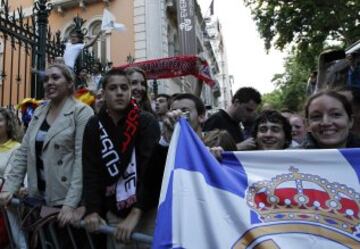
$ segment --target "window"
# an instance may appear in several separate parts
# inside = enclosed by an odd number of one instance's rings
[[[63,34],[63,40],[67,42],[71,31],[74,29],[75,25],[73,24],[71,25],[67,28],[66,29],[64,33]]]
[[[107,53],[106,42],[106,37],[103,35],[96,41],[92,48],[95,58],[97,58],[99,59],[101,63],[105,65],[107,62],[107,56],[106,51]],[[102,21],[98,20],[90,24],[89,28],[89,32],[90,40],[91,40],[100,32],[101,28],[101,22]]]

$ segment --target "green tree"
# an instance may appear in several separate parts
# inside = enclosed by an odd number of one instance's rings
[[[264,94],[262,97],[262,103],[263,105],[267,104],[269,105],[276,110],[280,110],[283,108],[282,103],[282,92],[278,89],[276,89],[270,93]]]
[[[360,20],[359,10],[360,4],[359,0],[350,1],[342,0],[244,0],[245,4],[251,9],[252,16],[256,22],[260,35],[265,41],[265,47],[269,50],[272,46],[281,50],[290,44],[296,44],[296,47],[303,53],[314,51],[319,51],[323,46],[326,40],[331,40],[343,42],[347,46],[357,41],[360,36],[360,30],[358,27]]]
[[[336,41],[341,44],[340,47],[345,47],[355,42],[360,39],[360,30],[358,26],[360,22],[360,16],[359,14],[360,4],[359,0],[350,1],[340,0],[244,0],[246,6],[250,8],[253,18],[257,24],[258,30],[265,43],[265,47],[268,51],[271,47],[282,50],[285,48],[291,48],[291,52],[285,62],[285,73],[275,75],[273,81],[276,85],[276,90],[272,93],[265,95],[264,99],[276,107],[288,108],[295,111],[300,110],[305,99],[305,91],[307,79],[310,72],[317,68],[317,59],[319,55],[326,47],[329,48],[329,41]]]
[[[305,92],[306,88],[307,81],[309,74],[311,68],[310,68],[302,63],[298,53],[294,50],[285,60],[285,73],[274,75],[272,82],[276,85],[276,89],[271,93],[263,95],[264,103],[268,103],[278,110],[285,108],[289,109],[295,112],[301,111],[306,98]]]

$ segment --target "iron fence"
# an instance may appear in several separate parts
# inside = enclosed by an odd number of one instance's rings
[[[51,10],[51,4],[46,0],[35,1],[31,15],[26,16],[21,7],[11,12],[8,0],[1,0],[0,19],[0,42],[1,46],[0,53],[0,106],[8,106],[18,104],[21,99],[28,97],[42,98],[43,94],[42,85],[37,74],[32,74],[32,69],[43,70],[48,62],[58,56],[62,56],[64,49],[60,46],[61,42],[59,33],[52,35],[50,28],[48,26],[48,17]]]
[[[29,214],[31,215],[33,210],[38,207],[44,207],[38,204],[41,204],[38,199],[34,198],[24,199],[12,198],[10,204],[6,209],[0,206],[0,220],[1,216],[5,221],[5,225],[9,239],[9,249],[18,249],[16,248],[26,249],[30,248],[29,235],[29,231],[23,229],[24,225],[24,220],[28,218]],[[44,206],[48,210],[47,218],[41,221],[33,220],[34,224],[37,224],[39,228],[36,232],[38,233],[41,249],[45,249],[52,248],[56,249],[60,248],[58,235],[55,226],[57,226],[57,218],[50,212],[54,212],[54,208]],[[150,246],[152,243],[152,237],[145,234],[134,232],[131,236],[132,241],[134,241],[136,245],[139,243]],[[87,248],[94,249],[100,249],[96,247],[90,234],[84,230],[85,226],[84,221],[81,219],[75,227],[78,228],[83,229],[86,235],[86,240]],[[116,228],[114,226],[102,225],[94,232],[106,235],[113,236],[115,235]],[[78,246],[72,229],[73,225],[67,225],[65,228],[68,234],[73,249],[84,248],[82,245]],[[0,176],[0,192],[1,192],[6,179]],[[30,209],[25,218],[23,214],[24,208]],[[14,229],[16,232],[16,240],[14,237]],[[33,228],[31,232],[35,232]],[[102,245],[101,249],[105,247]],[[47,223],[41,223],[45,221]]]
[[[46,226],[42,226],[37,232],[39,237],[39,244],[42,249],[52,248],[56,249],[60,248],[59,244],[59,240],[56,228],[57,224],[56,219],[52,219],[47,222]],[[1,208],[2,214],[5,219],[6,228],[8,232],[9,238],[9,248],[14,249],[18,248],[19,240],[16,244],[11,227],[12,225],[9,219],[9,208],[7,209]],[[131,239],[137,244],[138,243],[142,245],[151,245],[152,241],[152,237],[144,234],[135,232],[131,235]],[[19,199],[13,198],[11,202],[10,207],[12,207],[13,214],[16,214],[16,218],[20,217],[20,210],[26,206],[23,201]],[[71,242],[72,248],[76,249],[79,248],[83,248],[83,245],[78,245],[76,236],[73,233],[73,229],[70,228],[73,226],[67,225],[65,228],[67,232]],[[101,225],[96,232],[99,233],[114,236],[116,228],[112,226],[106,225]],[[91,235],[83,229],[84,233],[85,232],[87,241],[83,241],[83,244],[87,244],[86,248],[97,249]],[[24,234],[25,242],[27,247],[25,248],[30,248],[30,244],[29,237],[27,231],[21,230]],[[84,221],[80,221],[78,226],[76,228],[84,229]],[[19,237],[19,234],[16,235]]]

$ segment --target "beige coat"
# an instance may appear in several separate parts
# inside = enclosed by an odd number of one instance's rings
[[[70,96],[66,101],[59,115],[48,131],[43,146],[42,157],[44,165],[44,175],[46,183],[45,199],[48,206],[65,205],[72,207],[77,207],[80,201],[82,192],[82,141],[84,129],[88,119],[94,114],[91,108],[79,102]],[[16,152],[11,163],[11,169],[9,173],[4,187],[6,191],[15,192],[18,190],[27,172],[28,175],[28,185],[30,196],[39,196],[37,180],[35,140],[36,135],[45,119],[49,108],[48,104],[37,108],[27,130],[20,147]]]

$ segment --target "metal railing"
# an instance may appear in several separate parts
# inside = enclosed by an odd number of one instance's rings
[[[55,226],[58,221],[54,220],[46,224],[46,226],[41,227],[38,231],[39,242],[42,249],[52,248],[56,249],[60,248],[59,243],[59,239],[56,232]],[[97,249],[93,241],[91,234],[84,229],[85,225],[83,220],[81,220],[78,226],[68,225],[65,226],[66,229],[73,248],[75,249],[84,247],[77,245],[76,240],[71,227],[82,228],[85,232],[87,241],[85,241],[91,249]],[[135,244],[140,243],[138,244],[152,245],[152,237],[148,235],[140,233],[134,232],[131,236],[131,240],[135,242]],[[1,211],[5,220],[6,228],[8,232],[10,242],[9,245],[11,249],[17,249],[16,244],[13,236],[11,232],[11,226],[10,222],[8,218],[8,212],[5,208],[1,208]],[[102,225],[94,232],[98,233],[113,236],[115,235],[116,227],[107,225]],[[12,198],[9,206],[17,210],[26,206],[25,202],[22,199]],[[29,249],[28,234],[23,230],[25,239]],[[18,213],[18,218],[20,217]]]
[[[0,0],[2,8],[0,12],[0,42],[1,46],[0,53],[0,106],[8,106],[17,104],[25,97],[32,97],[41,98],[43,95],[42,85],[38,76],[32,73],[32,69],[36,69],[40,71],[45,69],[47,63],[51,61],[58,56],[62,56],[63,52],[60,40],[60,33],[52,34],[48,24],[48,19],[51,9],[51,4],[49,0],[39,0],[34,2],[32,13],[28,16],[23,10],[21,6],[15,10],[11,10],[8,0]]]
[[[32,12],[28,15],[23,11],[22,7],[12,10],[8,0],[0,0],[0,102],[0,106],[13,106],[19,104],[22,99],[29,97],[40,99],[44,97],[42,79],[35,71],[40,72],[44,70],[49,63],[53,63],[56,57],[62,57],[64,52],[65,47],[61,38],[60,31],[52,32],[49,23],[49,17],[52,10],[53,4],[51,0],[40,0],[34,1]],[[76,63],[75,69],[78,70],[84,66],[90,71],[93,65],[97,61],[92,53],[84,48]],[[81,31],[88,32],[82,26],[87,21],[77,16],[74,20],[74,26]]]

